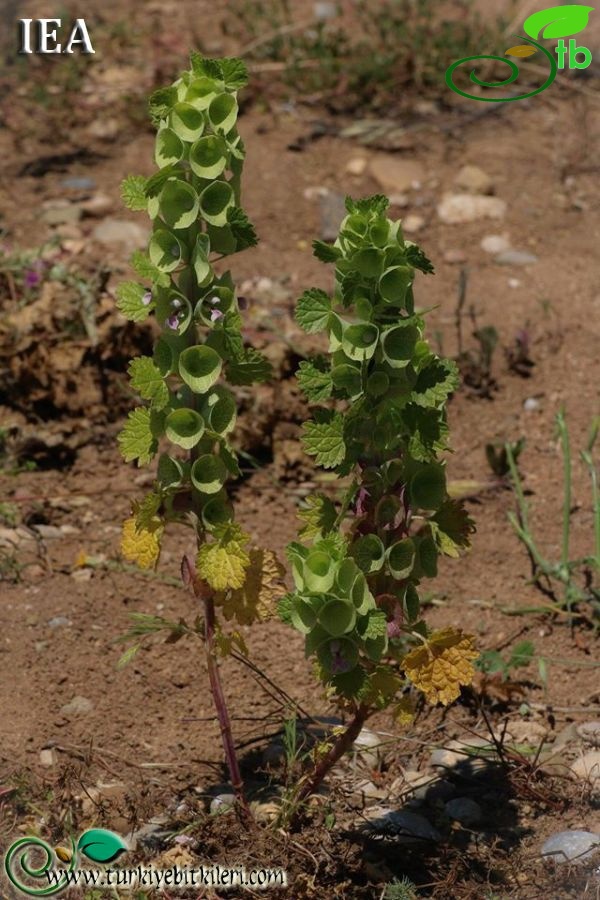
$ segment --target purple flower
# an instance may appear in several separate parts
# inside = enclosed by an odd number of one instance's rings
[[[144,306],[149,306],[152,301],[152,296],[151,292],[148,291],[143,294],[141,301]]]
[[[173,330],[177,330],[179,327],[179,318],[177,314],[174,314],[167,318],[165,323],[167,327]]]
[[[342,674],[350,670],[351,667],[348,662],[344,657],[340,646],[340,642],[336,640],[330,642],[329,648],[331,655],[331,670],[332,674]]]
[[[41,280],[41,274],[33,268],[25,270],[24,281],[25,286],[28,290],[32,288],[39,284]]]
[[[362,487],[359,490],[358,495],[356,500],[355,509],[356,515],[361,516],[366,513],[366,500],[370,495],[366,488]]]
[[[223,313],[219,310],[213,309],[210,314],[210,318],[212,322],[218,321],[220,319],[224,318],[224,317]]]

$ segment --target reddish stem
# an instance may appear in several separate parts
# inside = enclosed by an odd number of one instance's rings
[[[352,719],[344,731],[337,737],[329,751],[320,761],[309,779],[304,782],[295,798],[296,810],[291,819],[291,825],[294,825],[301,810],[303,804],[318,788],[326,776],[339,760],[351,747],[358,736],[371,711],[364,705],[359,705]]]
[[[182,564],[182,575],[184,584],[192,586],[195,596],[203,602],[204,610],[205,641],[207,664],[211,692],[220,728],[223,748],[233,790],[237,800],[243,819],[248,826],[253,826],[255,821],[246,798],[234,741],[226,700],[221,681],[218,663],[216,658],[214,638],[215,638],[216,622],[214,598],[208,585],[197,576],[194,564],[188,555],[183,557]]]

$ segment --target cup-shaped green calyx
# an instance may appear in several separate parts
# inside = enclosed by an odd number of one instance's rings
[[[155,488],[136,512],[134,534],[146,541],[144,559],[149,559],[148,546],[159,547],[158,536],[169,518],[195,522],[201,544],[212,534],[211,551],[199,555],[199,572],[216,589],[239,588],[249,559],[243,547],[245,541],[235,529],[226,491],[227,481],[239,472],[230,437],[236,422],[236,400],[221,382],[248,384],[270,377],[266,359],[245,345],[241,334],[242,322],[234,283],[229,273],[215,274],[213,260],[256,244],[256,234],[240,205],[240,187],[245,151],[236,125],[238,113],[237,91],[247,82],[245,67],[238,59],[207,60],[193,53],[190,67],[171,87],[157,91],[150,99],[150,113],[157,130],[154,157],[158,170],[149,178],[131,176],[123,182],[122,196],[129,208],[147,212],[153,224],[147,253],[135,253],[132,263],[140,282],[127,281],[118,288],[118,308],[127,318],[139,322],[154,314],[161,331],[152,356],[134,360],[130,367],[131,386],[145,404],[132,412],[120,440],[125,458],[145,465],[161,450]],[[136,556],[129,540],[130,558]]]
[[[321,466],[351,480],[342,506],[322,495],[310,496],[301,514],[305,524],[300,536],[308,543],[293,543],[289,549],[296,590],[280,603],[280,616],[305,634],[307,655],[317,654],[323,680],[345,696],[378,706],[387,705],[403,682],[401,662],[412,646],[432,645],[435,639],[420,616],[418,588],[422,579],[436,576],[439,553],[455,556],[468,546],[472,523],[462,506],[448,497],[444,461],[439,457],[447,447],[446,403],[458,385],[456,364],[433,353],[424,337],[424,317],[415,310],[413,288],[416,272],[432,273],[431,263],[415,244],[404,239],[400,222],[387,219],[388,200],[380,196],[347,202],[347,214],[334,245],[314,242],[316,258],[336,265],[334,296],[317,289],[307,290],[297,303],[296,320],[308,333],[327,332],[330,356],[302,362],[297,378],[310,403],[317,407],[314,418],[304,425],[303,448]],[[454,685],[438,693],[445,699],[455,695],[468,664]],[[425,668],[434,653],[425,649],[419,659]],[[444,631],[444,641],[460,643],[453,633]],[[408,663],[403,672],[421,684]]]

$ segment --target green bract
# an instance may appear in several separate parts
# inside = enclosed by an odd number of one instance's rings
[[[151,356],[132,360],[129,371],[132,387],[146,404],[133,411],[119,440],[125,459],[147,465],[161,448],[155,488],[157,513],[162,508],[170,518],[194,516],[200,542],[233,518],[224,487],[228,479],[238,472],[236,455],[228,440],[236,421],[236,399],[220,380],[248,383],[269,377],[269,365],[259,353],[244,346],[235,286],[229,273],[215,274],[212,263],[214,256],[233,253],[257,243],[255,233],[240,205],[240,183],[245,149],[235,126],[238,114],[237,89],[247,81],[243,64],[235,60],[204,60],[194,53],[191,70],[182,74],[172,87],[158,91],[150,99],[150,110],[157,129],[154,157],[158,170],[148,179],[130,175],[123,185],[122,195],[129,208],[147,211],[153,223],[147,254],[137,253],[132,263],[142,282],[125,282],[118,290],[120,312],[135,322],[154,314],[162,331]],[[175,506],[172,501],[177,493],[189,497],[193,498]]]
[[[473,525],[459,505],[448,498],[444,463],[438,457],[447,447],[446,402],[459,383],[455,363],[436,357],[424,337],[424,319],[414,308],[413,285],[417,271],[432,272],[432,265],[416,245],[404,240],[400,223],[386,218],[387,198],[377,196],[359,201],[347,200],[347,214],[334,245],[315,242],[315,256],[336,266],[334,297],[316,289],[307,290],[297,303],[296,319],[307,333],[326,331],[329,339],[329,356],[301,362],[298,379],[309,401],[316,406],[313,420],[304,424],[304,450],[322,466],[353,479],[341,510],[321,495],[308,499],[303,535],[313,541],[307,546],[296,542],[288,547],[296,591],[280,602],[281,616],[305,635],[307,655],[316,655],[323,680],[344,696],[372,702],[387,666],[389,686],[398,673],[394,660],[400,660],[417,634],[427,638],[427,624],[420,621],[418,588],[422,579],[436,576],[439,552],[456,556],[455,546],[466,546]],[[394,689],[384,700],[391,702]]]

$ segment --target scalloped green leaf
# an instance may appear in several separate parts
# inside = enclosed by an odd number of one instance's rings
[[[139,357],[130,361],[128,371],[133,389],[138,392],[141,398],[148,400],[155,409],[160,410],[166,406],[169,400],[169,390],[158,368],[150,357]]]

